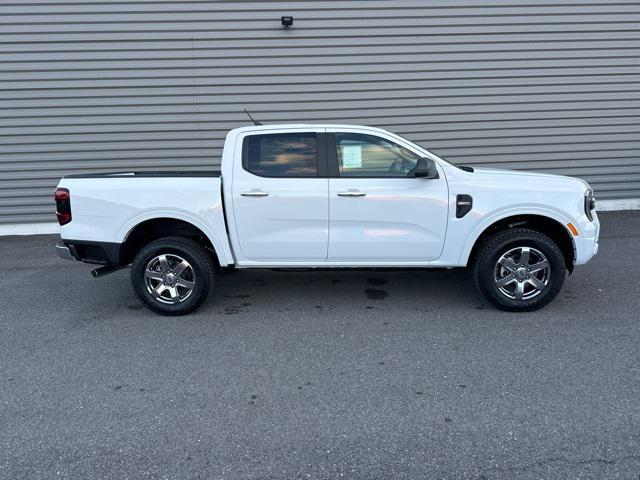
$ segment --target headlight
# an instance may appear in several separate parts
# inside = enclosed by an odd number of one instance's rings
[[[596,204],[595,198],[593,194],[593,189],[586,189],[584,196],[584,210],[586,215],[591,222],[593,219],[593,211],[595,210]]]

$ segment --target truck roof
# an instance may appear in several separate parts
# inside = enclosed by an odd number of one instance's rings
[[[315,129],[320,128],[343,129],[355,129],[353,128],[389,133],[384,130],[376,127],[360,125],[348,124],[326,124],[322,123],[310,124],[296,124],[293,123],[289,124],[278,124],[256,125],[252,125],[235,128],[228,133],[240,133],[248,131],[274,130],[281,129]]]

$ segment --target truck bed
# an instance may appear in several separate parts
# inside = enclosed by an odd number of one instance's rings
[[[116,244],[106,246],[104,250],[115,249],[127,239],[133,228],[148,220],[157,219],[181,220],[198,228],[208,237],[218,253],[222,265],[226,265],[232,258],[226,230],[222,196],[222,179],[219,171],[201,171],[189,172],[181,171],[135,172],[122,172],[70,175],[62,179],[58,187],[69,190],[72,220],[61,227],[62,240],[69,244],[89,243],[93,245]]]
[[[76,174],[68,175],[63,177],[64,179],[95,178],[126,178],[128,177],[141,178],[156,177],[154,178],[171,177],[221,177],[221,170],[208,170],[206,171],[130,171],[114,172],[98,173]]]

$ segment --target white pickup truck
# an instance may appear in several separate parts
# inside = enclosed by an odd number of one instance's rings
[[[62,235],[56,251],[64,258],[103,265],[91,273],[96,277],[131,264],[131,280],[138,297],[153,311],[171,316],[191,312],[204,302],[217,276],[229,268],[437,268],[470,267],[480,293],[497,308],[514,311],[532,311],[549,303],[561,289],[567,273],[597,254],[599,229],[592,189],[583,180],[553,175],[455,166],[406,139],[378,128],[340,125],[269,125],[231,129],[225,140],[220,172],[126,173],[71,175],[62,179],[54,195]]]

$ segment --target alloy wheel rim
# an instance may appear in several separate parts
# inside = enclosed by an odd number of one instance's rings
[[[194,270],[190,263],[180,256],[173,254],[161,254],[151,259],[147,264],[145,268],[144,275],[145,285],[147,290],[158,302],[166,304],[178,304],[187,300],[192,294],[196,285],[196,279]]]
[[[510,249],[501,256],[496,263],[494,270],[494,284],[503,295],[513,300],[529,300],[538,296],[546,289],[550,279],[550,265],[548,259],[540,250],[527,246],[523,246]]]

